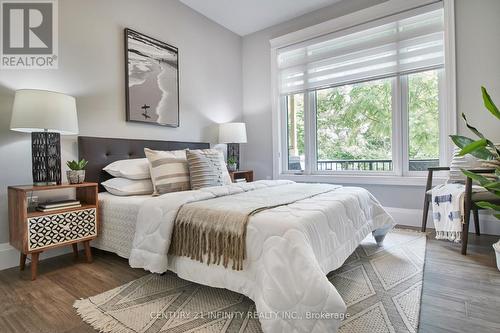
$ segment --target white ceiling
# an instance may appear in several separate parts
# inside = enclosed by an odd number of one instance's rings
[[[341,0],[179,0],[184,4],[230,30],[242,36],[255,32],[286,21],[340,1]]]

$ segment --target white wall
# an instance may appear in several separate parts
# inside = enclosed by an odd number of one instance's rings
[[[469,121],[495,142],[500,143],[500,126],[498,121],[484,108],[480,89],[481,85],[485,86],[496,105],[500,107],[500,0],[482,0],[478,1],[456,0],[456,36],[457,70],[457,97],[459,133],[470,136],[470,132],[466,127],[460,116],[462,112],[466,114]]]
[[[465,112],[471,121],[494,140],[500,143],[500,132],[499,123],[483,108],[480,87],[485,84],[493,98],[500,106],[500,45],[497,41],[500,31],[500,1],[496,0],[471,1],[467,0],[456,0],[456,33],[458,114]],[[321,10],[249,35],[243,38],[243,107],[244,119],[248,127],[249,143],[243,145],[244,167],[254,169],[257,180],[272,177],[272,154],[270,64],[270,39],[337,17],[383,2],[383,0],[346,0]],[[422,209],[424,187],[420,186],[403,186],[369,185],[357,184],[370,190],[385,206],[406,209]],[[459,133],[469,135],[459,116]]]
[[[217,139],[215,123],[241,120],[242,112],[241,38],[177,1],[150,0],[146,1],[132,0],[59,0],[59,70],[0,70],[0,243],[8,242],[7,203],[6,185],[31,183],[30,135],[12,132],[9,128],[14,90],[23,88],[47,89],[66,93],[76,97],[80,130],[81,135],[187,141],[199,141],[215,143]],[[175,128],[125,122],[124,57],[123,30],[128,27],[171,44],[179,48],[180,84],[180,128]],[[63,160],[76,158],[76,137],[63,137]]]

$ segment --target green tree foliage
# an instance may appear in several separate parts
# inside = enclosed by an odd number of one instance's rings
[[[295,112],[296,116],[295,117],[296,127],[297,147],[298,155],[303,157],[304,153],[304,146],[305,148],[304,141],[304,94],[295,94],[293,100],[295,108]],[[290,149],[292,146],[290,135],[291,135],[290,130],[292,126],[292,120],[290,116],[290,107],[289,105],[288,126],[288,130],[289,128],[288,135],[288,145]],[[291,103],[289,99],[288,103]]]
[[[391,159],[391,135],[392,129],[391,118],[391,80],[381,80],[368,83],[344,86],[317,91],[317,143],[319,160],[338,159]]]
[[[323,89],[316,91],[317,115],[317,136],[318,160],[343,160],[392,159],[392,79],[386,79],[332,88]],[[438,76],[436,70],[422,73],[408,75],[408,88],[409,154],[410,159],[430,159],[439,157],[439,101]],[[299,156],[304,154],[304,107],[303,94],[294,95],[297,132],[297,143]],[[288,123],[290,129],[291,121],[289,116]]]
[[[437,72],[433,71],[414,74],[408,76],[409,98],[408,106],[409,110],[409,159],[426,159],[439,158],[439,92]]]

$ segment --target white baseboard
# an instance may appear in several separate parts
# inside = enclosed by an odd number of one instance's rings
[[[390,207],[385,207],[388,213],[392,215],[395,220],[397,224],[417,227],[421,227],[422,217],[422,209],[409,209]],[[479,216],[480,226],[480,230],[482,234],[494,235],[500,235],[500,221],[485,211],[480,211]],[[429,212],[427,223],[427,228],[434,228],[431,212]],[[471,219],[469,231],[475,233],[473,221]]]
[[[0,243],[0,270],[9,268],[19,266],[20,252],[13,247],[8,243]],[[49,250],[42,252],[40,256],[40,260],[42,260],[53,257],[72,252],[71,247],[60,247],[62,248],[57,248]]]

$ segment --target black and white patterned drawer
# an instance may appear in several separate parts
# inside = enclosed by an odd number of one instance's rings
[[[67,242],[86,238],[97,235],[96,218],[96,208],[92,208],[81,210],[30,218],[27,219],[28,227],[28,250],[41,249],[50,246]]]

